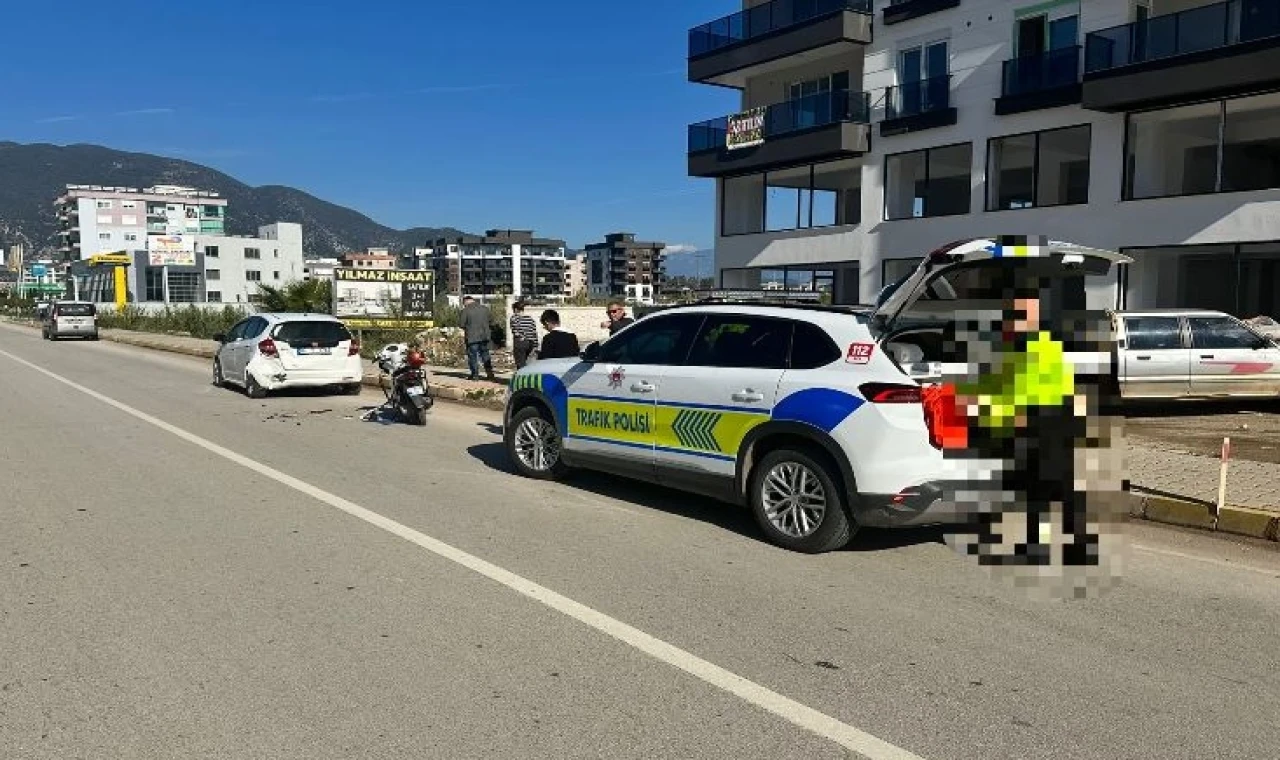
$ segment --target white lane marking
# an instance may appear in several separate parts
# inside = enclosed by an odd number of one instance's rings
[[[1280,575],[1280,569],[1271,569],[1196,555],[1172,550],[1159,549],[1140,544],[1132,543],[1131,546],[1136,550],[1152,554],[1174,558],[1191,560],[1209,564],[1227,569],[1246,571],[1275,576]]]
[[[916,755],[758,684],[596,610],[557,593],[532,581],[338,496],[233,451],[72,381],[1,349],[1,355],[137,419],[399,537],[513,590],[705,682],[871,760],[924,760]]]

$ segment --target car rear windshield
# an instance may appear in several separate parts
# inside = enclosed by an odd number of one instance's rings
[[[95,315],[95,307],[91,304],[60,304],[57,308],[57,314],[61,316],[84,317]]]
[[[343,341],[350,340],[351,336],[346,327],[342,323],[327,321],[297,321],[281,323],[276,329],[273,336],[275,339],[291,345],[316,343],[322,346],[332,347]]]

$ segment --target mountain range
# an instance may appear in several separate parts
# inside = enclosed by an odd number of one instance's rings
[[[373,247],[386,247],[399,254],[435,238],[465,234],[452,227],[419,227],[403,230],[389,228],[352,209],[331,203],[292,187],[273,185],[252,187],[222,172],[188,161],[85,144],[61,145],[0,142],[0,246],[21,241],[31,255],[52,254],[59,244],[53,202],[70,183],[141,188],[161,184],[181,185],[218,192],[228,200],[226,231],[233,235],[256,235],[258,227],[279,221],[300,223],[303,228],[305,254],[309,257],[332,256]]]

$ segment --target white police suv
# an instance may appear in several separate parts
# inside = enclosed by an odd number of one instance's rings
[[[650,481],[748,506],[770,542],[801,552],[825,552],[845,545],[859,526],[900,526],[958,521],[939,498],[947,469],[940,449],[933,444],[921,401],[921,378],[940,375],[943,328],[968,295],[980,291],[984,270],[1013,255],[1056,256],[1064,272],[1082,269],[1104,276],[1120,255],[1059,243],[1032,247],[1005,237],[953,243],[933,252],[873,311],[795,304],[704,303],[664,308],[641,318],[602,343],[589,344],[579,358],[536,360],[513,376],[504,418],[504,442],[517,471],[528,477],[559,480],[574,468],[587,468]]]

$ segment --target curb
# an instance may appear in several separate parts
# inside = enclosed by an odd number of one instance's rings
[[[500,411],[505,409],[507,386],[503,385],[490,388],[467,389],[445,383],[441,384],[438,380],[431,382],[432,397],[470,406]],[[100,334],[101,339],[116,343],[199,358],[212,359],[216,353],[213,348],[194,348],[174,345],[167,343],[162,339],[155,339],[136,334],[121,335],[109,333],[104,329]],[[366,373],[362,379],[362,385],[380,388],[380,374]],[[9,323],[35,330],[40,328],[28,323],[16,322]]]
[[[1280,542],[1280,512],[1225,505],[1216,519],[1211,506],[1200,503],[1144,494],[1130,493],[1129,516],[1154,522]]]

